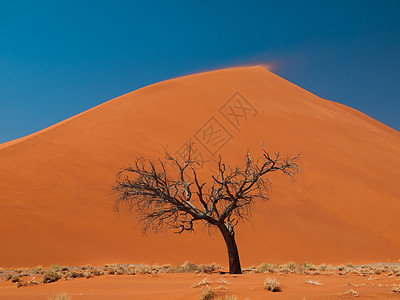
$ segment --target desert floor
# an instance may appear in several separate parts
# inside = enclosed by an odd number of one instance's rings
[[[400,299],[400,293],[393,293],[392,288],[393,284],[400,285],[400,277],[390,277],[386,275],[340,275],[336,273],[319,275],[295,274],[273,274],[269,275],[264,273],[236,275],[222,274],[201,274],[185,273],[187,274],[123,275],[109,275],[86,279],[82,278],[67,280],[63,279],[53,283],[17,288],[15,283],[10,281],[0,283],[0,299],[48,299],[62,292],[66,293],[73,299],[200,299],[202,287],[192,287],[206,278],[217,295],[234,295],[239,299],[268,299],[272,298],[283,299],[343,299],[356,297],[362,299]],[[264,289],[263,284],[267,277],[275,278],[280,284],[281,291],[273,293]],[[321,283],[323,285],[314,285],[306,283],[307,279]],[[355,296],[350,290],[355,291],[359,296]]]

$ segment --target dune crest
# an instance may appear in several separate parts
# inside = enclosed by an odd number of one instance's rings
[[[398,132],[355,110],[334,102],[322,99],[274,74],[261,66],[217,70],[168,80],[128,93],[27,137],[0,145],[0,235],[2,240],[0,250],[0,267],[13,267],[56,264],[69,265],[116,263],[177,263],[189,260],[199,263],[215,262],[227,264],[225,245],[217,232],[211,240],[200,225],[196,233],[177,236],[172,233],[143,235],[134,215],[123,212],[119,217],[112,210],[113,198],[111,190],[117,172],[139,155],[154,158],[163,157],[163,146],[177,154],[189,139],[195,141],[202,156],[205,175],[213,166],[212,161],[219,152],[230,162],[237,164],[247,149],[258,152],[263,140],[267,149],[284,153],[302,153],[302,173],[294,185],[279,176],[272,177],[272,199],[268,202],[259,204],[253,215],[253,225],[243,224],[237,227],[237,241],[243,266],[259,263],[265,261],[279,263],[290,260],[332,263],[361,263],[400,260],[400,187],[398,183],[400,164],[400,136]]]

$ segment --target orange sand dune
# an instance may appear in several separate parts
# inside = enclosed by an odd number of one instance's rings
[[[225,244],[217,231],[211,240],[200,225],[196,233],[179,236],[171,233],[161,235],[152,233],[142,236],[140,227],[133,216],[123,212],[118,218],[112,210],[113,196],[111,190],[117,171],[131,162],[138,155],[155,158],[163,155],[163,146],[176,153],[190,138],[196,143],[198,152],[205,160],[204,171],[213,167],[213,155],[220,153],[230,162],[239,162],[246,148],[257,153],[263,140],[268,150],[294,154],[301,152],[303,157],[301,161],[302,172],[295,185],[280,176],[272,176],[273,191],[271,201],[258,205],[253,217],[253,226],[249,224],[237,226],[237,241],[243,265],[257,264],[263,261],[278,263],[291,260],[333,263],[362,263],[400,259],[400,133],[357,111],[340,104],[322,99],[281,78],[262,67],[244,67],[203,73],[170,80],[152,85],[119,97],[28,137],[0,145],[0,266],[9,267],[57,264],[66,265],[117,263],[177,263],[189,260],[199,263],[215,262],[226,264]],[[210,128],[218,133],[209,136]]]

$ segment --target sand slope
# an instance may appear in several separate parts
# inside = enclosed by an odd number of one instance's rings
[[[399,181],[400,159],[400,133],[351,108],[317,97],[261,67],[245,67],[208,72],[170,80],[152,85],[119,97],[28,137],[0,145],[0,266],[7,267],[59,264],[66,265],[116,263],[175,263],[185,261],[226,263],[226,249],[218,232],[211,239],[200,228],[196,233],[177,236],[171,233],[141,235],[141,229],[134,217],[124,213],[117,218],[112,209],[113,199],[111,189],[117,171],[139,155],[156,158],[163,155],[163,145],[173,152],[179,150],[190,138],[195,141],[205,161],[204,170],[212,168],[212,155],[220,153],[231,162],[238,162],[247,148],[257,153],[262,139],[269,150],[292,154],[302,152],[302,173],[295,185],[277,175],[272,178],[273,187],[272,200],[257,207],[252,225],[238,225],[237,240],[243,265],[255,264],[263,261],[280,262],[291,260],[336,263],[357,263],[396,260],[400,259],[400,188]],[[219,133],[210,136],[209,128]]]

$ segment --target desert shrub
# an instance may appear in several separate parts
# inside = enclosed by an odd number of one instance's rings
[[[229,285],[230,284],[225,278],[221,278],[217,281],[221,284]]]
[[[296,263],[295,263],[291,261],[289,262],[288,262],[281,266],[285,269],[289,270],[290,272],[294,272],[297,268],[297,267]]]
[[[40,265],[33,268],[33,273],[36,274],[40,274],[40,273],[42,270],[42,266]]]
[[[84,275],[82,271],[83,270],[77,269],[70,269],[68,273],[67,272],[67,277],[72,278],[77,278],[84,277]]]
[[[10,274],[10,273],[5,276],[5,281],[6,281],[10,280],[13,276],[13,274]]]
[[[353,269],[356,267],[351,263],[347,263],[346,266],[348,268]]]
[[[28,284],[31,285],[36,285],[40,283],[36,281],[35,282],[35,277],[33,277],[29,279]]]
[[[43,279],[42,281],[43,283],[47,283],[54,282],[62,278],[61,274],[58,271],[50,269],[45,271],[44,271],[43,275]]]
[[[214,298],[215,294],[213,290],[208,286],[204,288],[203,288],[199,299],[202,300],[210,300]]]
[[[57,295],[53,296],[50,298],[47,299],[51,300],[71,300],[71,297],[65,293],[60,293]]]
[[[4,269],[2,268],[0,268],[0,274],[4,272]]]
[[[15,283],[20,281],[19,275],[17,274],[16,274],[12,276],[11,279],[12,282]]]
[[[318,266],[317,265],[317,269],[321,271],[326,271],[328,268],[326,265],[322,264]]]
[[[125,273],[125,268],[119,268],[115,273],[115,275],[124,275]]]
[[[351,289],[347,291],[343,294],[346,295],[351,295],[349,296],[359,297],[359,295],[355,290]]]
[[[81,269],[84,270],[88,270],[93,269],[93,267],[89,265],[85,265],[81,266]]]
[[[316,270],[316,266],[311,262],[303,262],[303,263],[302,267],[307,270],[313,271]]]
[[[395,293],[399,293],[400,295],[400,283],[399,285],[393,284],[392,287],[391,291]]]
[[[95,269],[91,270],[91,273],[95,276],[100,276],[104,274],[104,271],[100,268],[93,268]]]
[[[22,286],[27,286],[27,284],[19,280],[19,281],[16,282],[16,284],[17,288],[24,287]]]
[[[266,280],[264,282],[264,288],[272,292],[279,292],[280,290],[279,282],[275,279],[271,278],[266,278]]]
[[[221,267],[215,264],[207,265],[200,264],[202,265],[196,266],[195,264],[195,268],[194,272],[197,273],[207,273],[209,274],[216,270],[218,268],[220,268]]]
[[[363,267],[362,265],[359,272],[364,275],[371,274],[373,273],[373,268],[371,266],[367,265],[363,265]]]
[[[82,272],[83,277],[84,277],[88,279],[93,277],[93,275],[91,271],[89,270],[84,270],[86,271]]]
[[[396,276],[400,276],[400,268],[399,266],[391,265],[393,266],[389,266],[387,273],[388,271],[388,275]]]
[[[21,271],[20,269],[19,275],[22,276],[30,276],[32,272],[31,271],[30,269],[22,269]]]
[[[261,263],[256,269],[257,272],[264,273],[273,273],[275,269],[276,265],[268,263]]]
[[[54,264],[50,266],[49,270],[54,271],[61,271],[62,269],[63,268],[59,265],[54,265]]]
[[[199,282],[199,283],[191,285],[195,288],[206,285],[207,287],[210,283],[208,280],[208,278],[204,278],[204,279]]]
[[[176,267],[176,271],[179,273],[193,273],[196,269],[197,271],[197,266],[191,262],[189,261],[187,261],[182,264],[183,265],[179,265]]]
[[[319,285],[319,286],[323,285],[323,284],[317,281],[311,280],[306,280],[305,283],[308,284],[315,285]]]
[[[118,269],[118,266],[116,265],[105,265],[105,266],[104,270],[106,274],[108,274],[112,275],[116,273]]]
[[[136,270],[135,266],[131,265],[127,265],[129,266],[127,267],[125,272],[127,276],[128,275],[134,275],[136,274]]]
[[[152,272],[152,268],[150,266],[146,265],[140,265],[136,268],[137,272],[138,272],[143,275],[146,274],[151,274]]]

